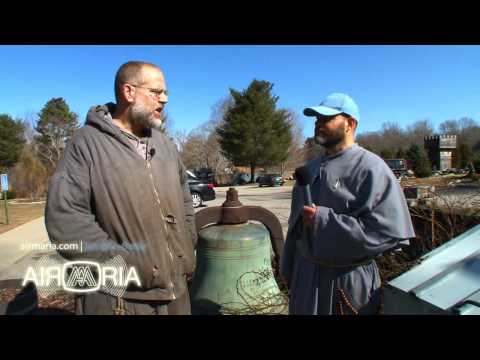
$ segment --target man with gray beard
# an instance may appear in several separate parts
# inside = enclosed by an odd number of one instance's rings
[[[191,314],[187,278],[193,273],[195,265],[194,249],[197,237],[195,228],[193,207],[185,170],[175,146],[168,137],[156,130],[162,123],[162,112],[168,100],[168,95],[163,72],[156,65],[144,62],[132,61],[121,66],[115,75],[115,103],[92,107],[88,112],[85,126],[77,131],[68,145],[51,181],[46,208],[46,226],[51,242],[58,244],[77,244],[81,252],[59,250],[60,255],[70,260],[91,261],[102,264],[120,256],[129,268],[135,269],[140,281],[128,284],[124,292],[113,294],[103,288],[96,292],[88,292],[76,298],[76,314]]]
[[[355,133],[360,116],[356,103],[346,94],[332,93],[318,106],[305,108],[304,115],[315,118],[315,141],[324,147],[326,154],[310,161],[306,165],[312,178],[311,191],[313,207],[305,206],[304,192],[299,186],[295,186],[292,193],[292,205],[286,242],[281,261],[281,274],[290,290],[289,314],[327,315],[332,314],[375,314],[379,312],[381,279],[374,258],[384,252],[393,250],[407,244],[409,239],[415,236],[408,208],[402,191],[393,173],[381,158],[357,145],[354,140]]]

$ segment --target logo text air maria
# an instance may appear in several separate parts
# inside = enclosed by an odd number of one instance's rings
[[[118,256],[103,264],[91,261],[72,261],[63,263],[44,255],[36,265],[28,267],[22,284],[23,286],[29,282],[33,282],[36,286],[40,295],[47,296],[60,290],[64,290],[69,292],[80,293],[92,292],[100,290],[111,294],[115,296],[122,296],[129,284],[132,283],[141,286],[138,275],[134,267],[127,267],[122,257]]]

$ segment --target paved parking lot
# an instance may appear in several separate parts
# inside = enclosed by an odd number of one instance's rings
[[[252,205],[264,207],[274,213],[281,223],[285,238],[288,227],[288,218],[290,213],[291,197],[292,186],[268,187],[259,187],[256,185],[251,185],[235,186],[234,188],[238,191],[240,202],[245,205]],[[215,187],[216,199],[212,201],[205,202],[203,206],[195,210],[198,211],[208,207],[221,206],[226,198],[226,193],[230,187]]]

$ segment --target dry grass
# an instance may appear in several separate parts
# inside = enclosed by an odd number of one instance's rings
[[[444,176],[439,176],[424,178],[417,178],[401,179],[401,187],[410,186],[428,186],[445,187],[450,183],[454,181],[460,180],[465,181],[469,181],[468,175],[448,175]]]
[[[45,203],[35,204],[11,204],[9,200],[8,206],[9,224],[6,224],[6,220],[4,202],[2,199],[0,202],[0,234],[6,232],[15,228],[16,227],[38,218],[44,215]]]
[[[75,312],[75,308],[74,295],[60,290],[58,293],[46,297],[42,297],[38,295],[36,300],[37,306],[27,315],[39,315],[43,314],[50,315],[58,314],[65,315],[73,315]],[[6,288],[4,289],[0,289],[0,303],[9,303],[15,301],[16,296],[19,295],[22,289],[16,288]]]

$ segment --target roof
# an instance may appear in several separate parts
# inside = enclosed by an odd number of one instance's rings
[[[391,281],[389,285],[410,294],[443,310],[464,314],[480,314],[480,224],[423,256],[420,264]]]

